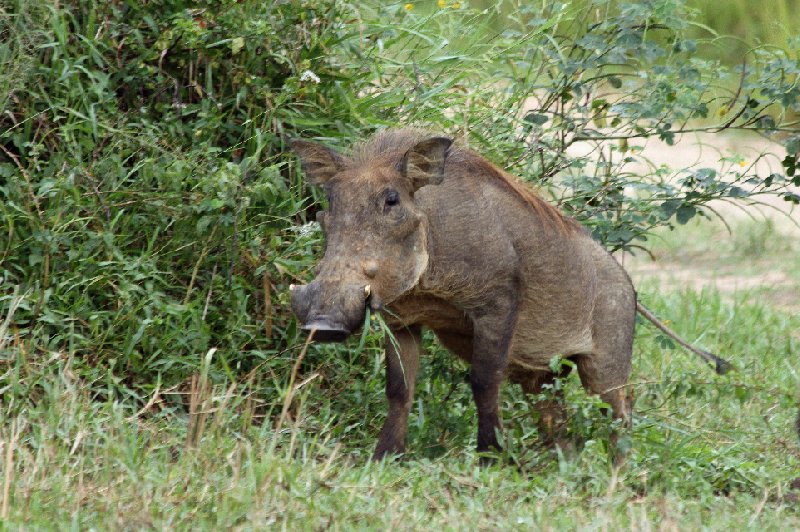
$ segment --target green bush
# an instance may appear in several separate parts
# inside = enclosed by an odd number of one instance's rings
[[[350,136],[359,132],[366,117],[353,112],[342,82],[357,88],[364,74],[329,51],[352,37],[353,28],[342,23],[351,6],[335,2],[213,3],[195,9],[190,2],[71,3],[55,8],[48,2],[19,2],[14,11],[2,13],[4,84],[9,87],[7,112],[0,119],[3,161],[0,165],[3,222],[3,287],[19,286],[22,298],[13,321],[14,335],[38,352],[77,351],[91,373],[109,371],[135,390],[161,375],[168,383],[180,378],[214,345],[232,376],[288,347],[290,318],[279,296],[287,280],[307,268],[319,243],[315,234],[299,239],[295,230],[308,203],[295,170],[283,154],[287,135]],[[2,307],[7,310],[14,297],[6,292]],[[314,72],[313,81],[303,78],[306,70]]]

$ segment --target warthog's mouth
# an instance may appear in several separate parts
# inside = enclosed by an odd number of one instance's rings
[[[329,322],[323,319],[317,319],[301,326],[302,330],[309,332],[313,331],[313,341],[322,342],[328,343],[333,342],[343,342],[350,336],[351,331],[339,324]]]

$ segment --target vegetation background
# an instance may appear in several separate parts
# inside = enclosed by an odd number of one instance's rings
[[[11,0],[0,6],[0,517],[10,528],[325,527],[568,528],[791,528],[800,525],[797,479],[800,457],[793,427],[800,376],[797,363],[800,317],[761,290],[724,295],[714,289],[680,290],[642,279],[640,297],[683,335],[732,360],[740,371],[721,378],[644,325],[638,329],[632,387],[637,399],[628,460],[622,468],[611,467],[605,446],[610,424],[572,378],[563,381],[572,415],[569,430],[586,442],[580,453],[566,456],[538,445],[531,402],[511,385],[504,390],[505,464],[481,470],[474,454],[474,414],[464,367],[429,338],[410,434],[409,455],[399,462],[367,463],[385,412],[379,327],[374,324],[347,346],[305,345],[286,303],[288,283],[307,280],[323,243],[313,216],[322,199],[306,186],[285,141],[294,135],[315,138],[341,148],[383,126],[415,123],[446,132],[539,187],[543,194],[583,222],[610,250],[660,255],[690,250],[718,235],[688,221],[713,217],[719,202],[752,202],[766,196],[797,204],[800,97],[797,28],[800,16],[788,1],[685,2],[681,0],[471,3],[450,1],[395,3],[290,0],[281,2],[85,1]],[[653,137],[669,150],[694,131],[767,136],[776,146],[752,156],[723,152],[712,165],[677,167],[650,162],[638,141]],[[760,222],[736,226],[718,260],[744,267],[769,256],[788,273],[787,291],[799,292],[798,244]]]

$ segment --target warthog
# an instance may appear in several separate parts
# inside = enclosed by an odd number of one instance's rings
[[[394,337],[386,341],[386,393],[390,407],[373,458],[403,451],[421,349],[421,327],[429,327],[447,349],[471,364],[470,382],[478,414],[477,450],[500,448],[496,434],[501,426],[498,395],[504,377],[521,385],[525,393],[536,394],[558,377],[549,364],[559,354],[573,361],[584,387],[610,405],[613,417],[627,424],[632,410],[625,389],[631,369],[631,355],[637,305],[636,294],[626,271],[582,227],[475,152],[453,145],[451,140],[415,130],[387,130],[356,146],[349,157],[311,141],[295,140],[291,144],[309,181],[324,188],[330,208],[317,214],[328,243],[315,280],[306,286],[292,286],[291,305],[304,330],[312,331],[316,341],[342,341],[363,324],[366,307],[389,310],[384,314]],[[543,435],[563,418],[559,400],[540,403]]]

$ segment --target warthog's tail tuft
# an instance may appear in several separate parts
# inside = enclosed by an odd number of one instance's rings
[[[734,365],[728,361],[716,355],[696,347],[679,336],[660,320],[650,311],[639,302],[637,300],[637,310],[660,330],[676,341],[679,344],[688,350],[696,354],[711,364],[714,368],[717,374],[724,375],[736,369]]]
[[[735,370],[735,366],[728,361],[712,353],[699,349],[697,350],[703,353],[703,358],[711,362],[714,367],[716,373],[720,375],[725,375],[731,371]]]

